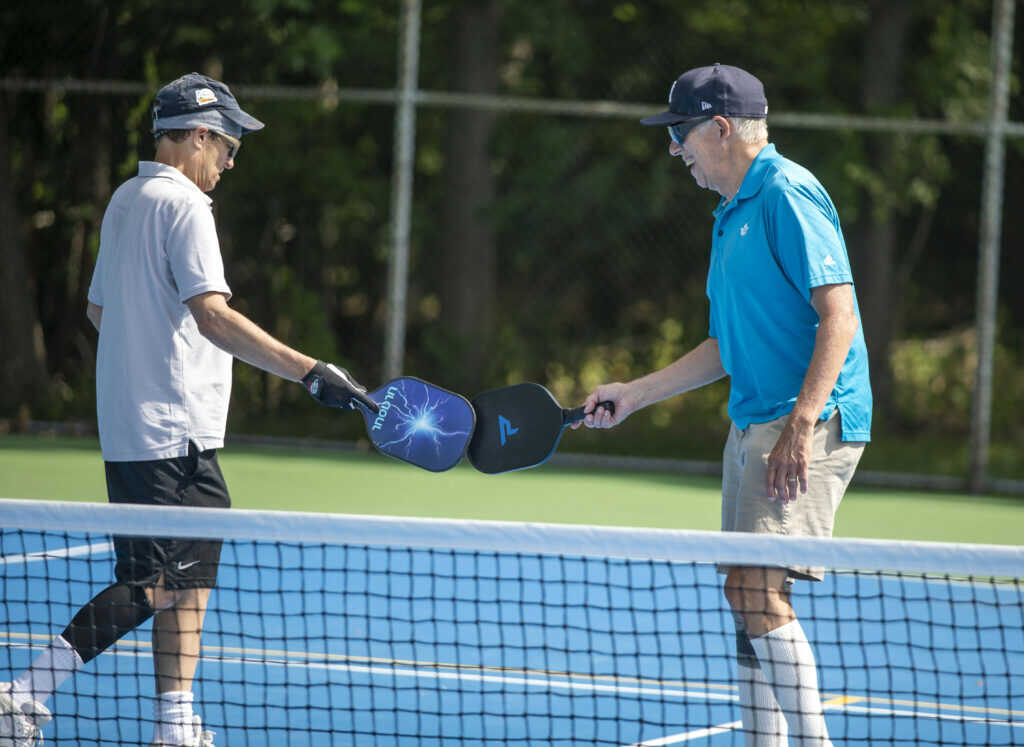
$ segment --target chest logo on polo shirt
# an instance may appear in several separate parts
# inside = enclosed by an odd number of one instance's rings
[[[747,235],[749,231],[749,224],[745,224],[741,227],[740,231],[740,235],[743,236]]]

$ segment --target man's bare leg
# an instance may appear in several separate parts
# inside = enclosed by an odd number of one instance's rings
[[[162,608],[155,616],[153,630],[153,650],[157,698],[155,704],[155,732],[154,743],[180,744],[191,735],[193,727],[192,686],[198,662],[203,624],[211,589],[192,589],[169,591],[159,587],[154,589],[155,607]]]
[[[725,594],[734,613],[741,616],[750,638],[750,642],[764,675],[786,719],[793,744],[803,747],[832,747],[825,723],[818,686],[817,667],[811,647],[791,605],[787,583],[788,571],[777,568],[735,567],[727,574]]]

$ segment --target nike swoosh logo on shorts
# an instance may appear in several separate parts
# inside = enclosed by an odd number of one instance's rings
[[[179,560],[177,564],[177,570],[181,571],[185,570],[199,563],[199,559],[188,563],[184,564]]]

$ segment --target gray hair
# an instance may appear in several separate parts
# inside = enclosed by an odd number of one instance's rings
[[[749,144],[756,144],[768,141],[768,130],[766,118],[746,118],[732,117],[730,120],[740,141]]]
[[[753,144],[768,142],[768,131],[766,118],[744,118],[727,116],[739,140],[744,143]],[[714,124],[714,120],[710,119],[695,127],[694,131],[709,127]]]

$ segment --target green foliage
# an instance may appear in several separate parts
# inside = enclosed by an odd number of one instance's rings
[[[974,328],[950,332],[933,338],[905,340],[895,345],[892,354],[897,419],[908,429],[966,435],[970,426],[970,407],[975,385],[977,365],[977,342]],[[1007,346],[997,344],[993,364],[993,390],[992,426],[995,438],[1018,442],[1024,434],[1024,415],[1019,404],[1024,400],[1024,366],[1017,353]]]
[[[925,40],[931,54],[918,60],[914,70],[914,80],[930,110],[955,121],[972,122],[987,116],[991,80],[991,52],[987,27],[991,20],[991,3],[987,0],[968,0],[964,2],[952,3],[933,2],[933,22]]]
[[[46,402],[34,403],[36,416],[89,418],[94,406],[92,359],[95,338],[82,313],[99,235],[99,219],[112,190],[153,153],[148,114],[153,90],[191,69],[224,78],[267,128],[246,138],[239,160],[212,196],[234,305],[274,334],[309,354],[338,360],[368,385],[380,382],[386,308],[394,107],[338,100],[339,88],[391,89],[396,85],[399,4],[351,0],[243,0],[226,14],[177,0],[86,0],[75,4],[13,3],[0,10],[2,76],[144,81],[146,93],[88,95],[57,90],[5,97],[13,183],[52,382]],[[498,316],[483,370],[451,371],[466,343],[439,324],[445,246],[441,217],[447,201],[461,198],[444,191],[447,108],[418,107],[406,370],[444,384],[460,376],[469,391],[527,379],[547,383],[565,403],[577,401],[602,380],[632,378],[664,365],[704,338],[708,327],[704,286],[714,194],[698,190],[678,160],[667,158],[665,132],[629,120],[500,112],[489,148],[498,198],[485,212],[499,253]],[[874,109],[863,92],[864,40],[880,3],[863,0],[718,0],[593,3],[579,0],[500,1],[501,93],[537,97],[641,102],[656,110],[680,71],[719,60],[753,69],[765,81],[773,113],[814,112],[942,117],[968,122],[984,117],[989,96],[991,0],[923,0],[912,5],[902,90],[896,100]],[[891,220],[908,248],[924,226],[917,254],[898,257],[896,269],[905,282],[893,359],[895,421],[907,434],[965,433],[974,365],[973,343],[963,329],[973,319],[981,143],[974,139],[772,127],[772,137],[784,154],[810,167],[834,197],[854,252],[852,226]],[[725,427],[726,381],[637,413],[616,437],[576,432],[573,443],[592,450],[715,459]],[[235,367],[232,429],[338,437],[359,434],[359,420],[318,409],[301,390],[240,364]],[[1021,438],[1024,306],[1011,284],[1021,260],[1005,249],[994,422],[997,439]],[[430,91],[451,89],[455,16],[466,0],[441,0],[423,5],[419,86]],[[1024,189],[1021,142],[1008,143],[1006,247],[1024,239],[1021,217],[1012,210]]]

